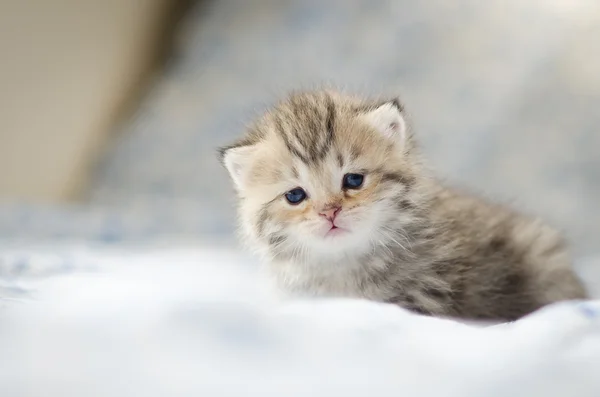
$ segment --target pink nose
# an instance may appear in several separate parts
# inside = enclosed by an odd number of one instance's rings
[[[332,222],[336,219],[335,218],[341,209],[340,207],[334,207],[324,210],[320,211],[319,215],[324,217],[331,222]]]

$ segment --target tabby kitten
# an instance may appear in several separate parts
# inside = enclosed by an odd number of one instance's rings
[[[429,174],[422,164],[413,136],[407,128],[403,109],[398,100],[382,101],[363,100],[328,91],[295,93],[276,106],[253,125],[241,140],[221,150],[221,158],[231,176],[238,194],[241,225],[248,243],[266,257],[266,261],[279,286],[285,291],[305,295],[356,297],[397,304],[413,311],[431,315],[488,320],[514,320],[552,302],[586,298],[586,292],[572,270],[564,241],[558,233],[537,220],[446,186]]]

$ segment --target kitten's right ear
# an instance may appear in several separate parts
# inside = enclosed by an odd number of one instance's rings
[[[407,126],[404,118],[402,105],[398,99],[394,99],[389,101],[384,102],[364,113],[362,116],[365,121],[385,136],[403,144],[407,141]]]
[[[254,153],[254,146],[233,146],[231,147],[226,147],[219,150],[220,159],[228,171],[238,191],[243,191],[247,185],[248,173],[250,167],[253,151]]]

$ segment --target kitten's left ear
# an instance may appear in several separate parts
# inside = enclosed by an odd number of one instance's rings
[[[403,116],[403,107],[398,99],[393,99],[393,100],[385,102],[373,109],[368,111],[362,115],[363,119],[381,133],[387,137],[400,142],[406,141],[407,135],[407,129],[406,122]]]
[[[250,168],[252,161],[254,150],[254,146],[233,146],[220,149],[219,154],[220,159],[229,173],[233,181],[236,188],[240,192],[244,190],[247,185],[247,181]]]

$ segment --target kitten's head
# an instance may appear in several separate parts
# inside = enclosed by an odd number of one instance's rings
[[[272,257],[284,259],[297,259],[318,256],[332,257],[365,253],[381,245],[401,245],[403,227],[414,221],[414,210],[419,204],[419,167],[400,103],[396,100],[368,102],[326,91],[293,94],[269,112],[255,124],[241,140],[221,150],[222,161],[230,173],[240,200],[240,213],[243,229],[253,244]]]

